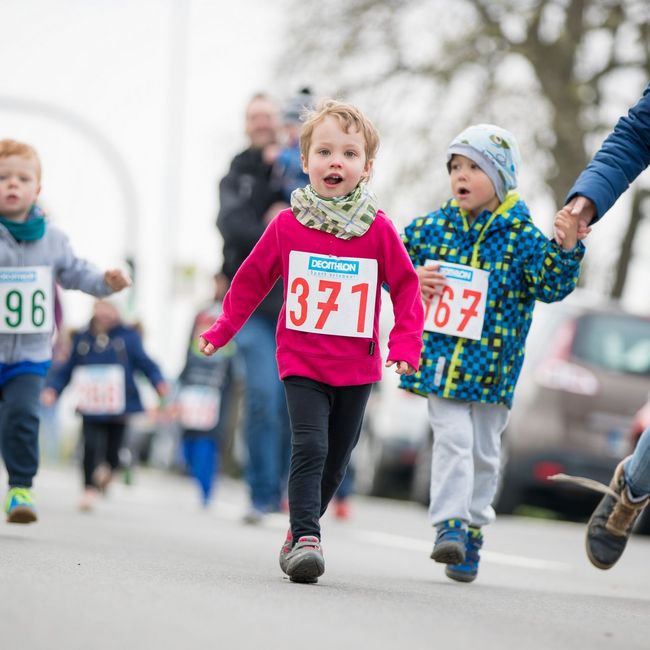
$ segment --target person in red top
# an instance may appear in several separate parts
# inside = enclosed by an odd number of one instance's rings
[[[280,566],[293,582],[314,582],[325,572],[319,521],[345,473],[350,457],[359,437],[364,412],[372,383],[380,379],[382,370],[378,326],[382,284],[389,287],[395,319],[388,341],[387,367],[395,367],[397,374],[411,374],[418,368],[422,343],[423,315],[418,278],[394,225],[376,205],[375,197],[366,187],[380,138],[371,122],[356,107],[329,99],[307,115],[300,134],[301,160],[311,183],[292,192],[291,207],[277,214],[237,273],[223,302],[223,314],[200,338],[200,349],[208,356],[230,340],[281,276],[284,281],[284,300],[276,329],[278,369],[284,384],[292,427],[292,449],[288,488],[290,528],[280,554]]]

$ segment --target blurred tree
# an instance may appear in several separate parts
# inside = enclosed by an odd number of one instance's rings
[[[444,167],[438,163],[450,138],[471,122],[493,121],[515,130],[525,151],[533,154],[525,162],[538,173],[527,193],[551,193],[555,205],[563,205],[566,192],[620,114],[635,102],[650,77],[650,4],[649,0],[393,0],[335,0],[315,4],[292,0],[288,47],[280,65],[283,72],[294,84],[317,81],[322,92],[347,98],[369,108],[383,131],[399,146],[399,154],[389,161],[391,181],[409,187],[420,202],[406,209],[427,209],[442,190]],[[633,247],[633,239],[641,219],[641,195],[632,198],[633,214],[618,257],[617,273],[610,291],[621,296]],[[430,170],[440,168],[440,177],[432,182]],[[321,83],[322,77],[331,69],[330,82]]]

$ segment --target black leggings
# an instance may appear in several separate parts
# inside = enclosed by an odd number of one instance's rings
[[[313,535],[320,539],[320,520],[344,476],[351,454],[359,439],[364,412],[372,384],[336,387],[304,377],[292,376],[284,379],[284,383],[292,431],[292,447],[288,489],[291,529],[295,542],[302,536]]]
[[[119,465],[119,452],[122,442],[126,425],[125,420],[97,420],[83,417],[83,427],[84,453],[83,457],[84,483],[86,487],[93,486],[93,474],[98,465],[102,462],[106,462],[114,471]]]

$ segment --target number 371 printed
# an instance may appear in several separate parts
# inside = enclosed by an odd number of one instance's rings
[[[489,272],[464,265],[428,260],[425,265],[439,264],[439,272],[445,275],[447,283],[443,288],[441,295],[435,296],[432,300],[425,304],[425,318],[424,329],[428,331],[477,340],[481,339],[485,312]]]
[[[373,329],[377,283],[377,263],[375,259],[353,258],[341,258],[311,254],[293,250],[290,255],[286,303],[286,328],[327,335],[368,338],[373,336]]]

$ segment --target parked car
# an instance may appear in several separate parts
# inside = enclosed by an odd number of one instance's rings
[[[639,404],[645,400],[650,383],[650,319],[625,312],[616,304],[586,300],[578,293],[565,301],[551,305],[538,304],[527,347],[527,356],[517,390],[510,420],[503,438],[502,483],[495,505],[498,512],[509,513],[522,503],[543,504],[566,510],[586,498],[591,503],[598,498],[568,484],[548,482],[548,476],[562,472],[608,483],[616,465],[629,451],[631,425]]]
[[[366,411],[361,438],[354,453],[353,461],[355,469],[355,490],[362,494],[376,496],[408,498],[415,465],[423,440],[427,439],[429,430],[426,399],[398,388],[399,378],[393,371],[384,372],[384,378],[373,387]]]
[[[646,400],[650,386],[650,319],[626,312],[617,304],[579,290],[560,303],[537,305],[528,341],[525,361],[517,388],[510,420],[503,437],[502,474],[495,506],[500,513],[510,513],[525,503],[587,514],[598,497],[574,486],[547,481],[548,476],[559,472],[589,477],[607,484],[618,461],[630,452],[631,428],[638,406]],[[357,454],[360,489],[365,493],[408,497],[428,504],[432,435],[428,424],[426,400],[397,389],[397,379],[387,372],[369,404],[364,431]]]
[[[352,458],[355,471],[355,491],[365,495],[400,498],[409,498],[414,468],[422,443],[428,436],[429,430],[426,399],[398,388],[399,377],[392,369],[384,369],[382,380],[374,385],[367,405],[361,436]],[[380,331],[386,335],[391,331],[394,322],[390,294],[382,295],[382,305],[380,315]],[[381,348],[386,349],[385,341]]]

